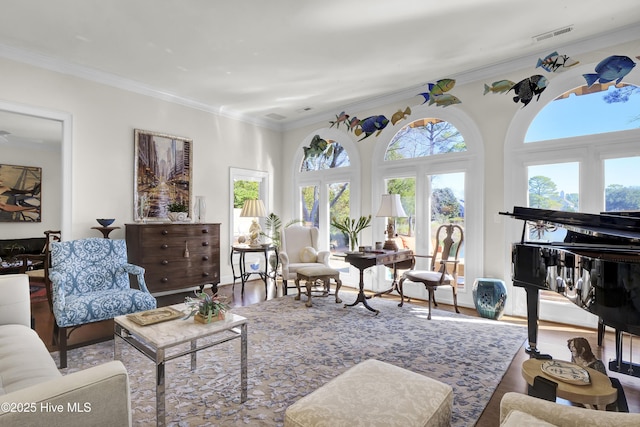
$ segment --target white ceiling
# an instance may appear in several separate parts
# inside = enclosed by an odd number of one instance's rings
[[[0,0],[0,56],[44,65],[54,69],[149,93],[189,105],[275,127],[291,126],[313,116],[333,116],[349,106],[385,100],[401,93],[420,93],[426,84],[446,77],[455,78],[515,59],[546,54],[557,48],[625,28],[640,28],[640,0],[615,0],[609,3],[598,0],[385,0],[234,0]],[[536,43],[532,37],[567,26],[574,26],[567,34]]]

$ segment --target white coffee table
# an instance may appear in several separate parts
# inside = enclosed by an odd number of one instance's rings
[[[247,398],[247,318],[228,312],[225,319],[207,324],[196,323],[192,318],[184,321],[180,318],[150,325],[141,326],[130,320],[126,316],[119,316],[114,319],[114,358],[120,361],[121,357],[117,336],[128,343],[156,363],[156,396],[157,426],[165,426],[165,362],[186,355],[191,355],[191,371],[196,369],[196,352],[237,338],[241,338],[241,402],[245,402]],[[184,343],[190,343],[190,349],[169,352],[166,350]],[[177,304],[170,307],[188,313],[188,309],[182,304]],[[217,336],[198,346],[198,339],[214,336]]]

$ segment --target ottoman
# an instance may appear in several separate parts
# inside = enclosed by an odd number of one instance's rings
[[[312,296],[311,289],[314,283],[318,280],[323,280],[326,292],[328,294],[330,286],[330,280],[332,279],[336,282],[335,301],[337,304],[342,302],[338,295],[338,292],[342,284],[339,275],[339,271],[328,267],[320,266],[313,266],[311,267],[303,267],[298,270],[295,282],[298,292],[298,294],[295,298],[295,300],[300,300],[301,296],[300,280],[306,280],[307,302],[304,304],[308,307],[312,307],[311,296]]]
[[[450,426],[453,400],[453,391],[451,386],[430,378],[384,362],[373,359],[369,359],[356,365],[308,395],[303,397],[286,409],[284,427],[376,426],[386,427],[393,426],[403,427],[422,426]]]

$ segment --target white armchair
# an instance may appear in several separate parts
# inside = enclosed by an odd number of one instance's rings
[[[286,296],[288,287],[287,280],[295,280],[298,270],[301,268],[320,265],[329,267],[329,251],[318,251],[318,240],[319,230],[315,227],[310,228],[298,225],[293,225],[283,229],[281,236],[281,248],[279,256],[282,267],[283,288],[283,292]]]

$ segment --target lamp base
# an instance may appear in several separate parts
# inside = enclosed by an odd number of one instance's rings
[[[398,246],[395,240],[393,239],[390,239],[386,240],[384,245],[383,248],[385,250],[394,251],[398,251]]]

